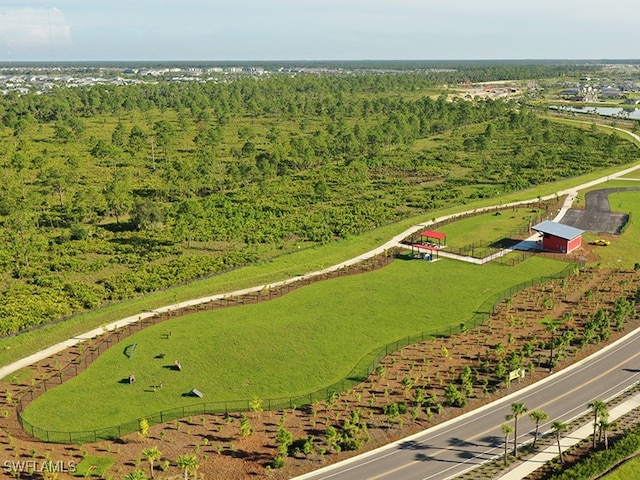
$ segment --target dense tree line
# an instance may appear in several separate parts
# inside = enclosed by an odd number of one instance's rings
[[[6,334],[110,301],[127,298],[284,252],[306,243],[323,242],[356,234],[417,213],[576,175],[615,164],[630,163],[636,152],[630,144],[595,129],[576,129],[547,121],[514,101],[451,99],[435,92],[433,79],[413,73],[392,75],[312,76],[242,79],[227,83],[183,84],[165,82],[124,87],[99,86],[58,90],[46,95],[8,95],[0,100],[0,169],[3,179],[0,185],[0,289],[7,300],[0,308],[0,333]]]

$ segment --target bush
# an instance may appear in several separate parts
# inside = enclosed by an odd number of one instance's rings
[[[70,239],[73,240],[85,240],[88,238],[88,234],[89,234],[88,230],[85,226],[81,225],[73,225],[70,229]]]
[[[631,455],[640,450],[640,425],[636,427],[615,443],[609,450],[605,450],[594,453],[582,461],[558,474],[551,477],[551,480],[586,480],[596,477],[600,474],[605,472]]]
[[[285,466],[285,457],[281,455],[277,455],[273,460],[270,466],[275,469],[279,469]]]

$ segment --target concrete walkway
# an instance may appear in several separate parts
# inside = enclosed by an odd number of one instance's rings
[[[536,233],[508,248],[503,249],[484,258],[479,258],[451,253],[444,250],[438,250],[438,256],[480,265],[483,265],[506,255],[514,251],[527,251],[536,248],[539,244],[540,233]],[[573,189],[567,191],[565,199],[562,206],[552,221],[559,222],[571,207],[577,196],[577,190]],[[412,247],[399,242],[395,246],[407,249]],[[553,198],[553,196],[545,197],[546,198]],[[490,210],[496,207],[489,207]],[[527,201],[529,204],[531,201]]]
[[[522,479],[558,456],[558,446],[556,442],[541,452],[526,460],[500,477],[499,480],[518,480]],[[575,430],[560,440],[560,447],[564,453],[582,440],[593,434],[593,422],[589,423]],[[612,422],[632,411],[640,406],[640,393],[609,410],[609,421]]]
[[[256,292],[271,287],[283,285],[337,270],[345,266],[356,264],[362,260],[376,256],[401,244],[403,239],[434,224],[470,213],[480,213],[490,211],[496,208],[510,208],[532,203],[540,199],[538,198],[470,210],[460,213],[445,215],[412,227],[397,235],[379,247],[349,260],[322,270],[291,278],[278,282],[192,300],[163,307],[119,320],[54,345],[0,368],[0,380],[23,368],[28,367],[56,353],[108,331],[136,322],[141,319],[150,317],[155,314],[209,302],[214,300]],[[640,168],[640,164],[621,171],[572,188],[560,191],[540,198],[546,200],[561,196],[568,195],[567,199],[557,215],[569,208],[578,191],[630,173]],[[636,140],[640,141],[640,136],[626,132],[632,135]]]

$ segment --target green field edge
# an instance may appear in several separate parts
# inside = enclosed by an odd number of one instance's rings
[[[407,346],[431,339],[451,336],[482,325],[491,315],[499,304],[516,293],[532,286],[563,278],[576,273],[581,266],[570,262],[564,269],[553,275],[535,278],[511,287],[489,297],[482,303],[468,321],[447,328],[425,331],[393,341],[380,348],[376,348],[360,359],[346,377],[333,384],[303,395],[271,399],[259,399],[261,407],[266,410],[279,410],[289,408],[296,408],[329,399],[334,395],[348,390],[366,380],[383,358]],[[93,430],[77,431],[51,431],[37,427],[24,419],[19,412],[18,419],[23,429],[32,436],[49,443],[88,443],[116,439],[139,430],[140,418],[115,426]],[[204,402],[161,411],[143,417],[152,425],[196,415],[215,414],[225,414],[252,411],[252,404],[257,399],[243,399],[218,402]]]

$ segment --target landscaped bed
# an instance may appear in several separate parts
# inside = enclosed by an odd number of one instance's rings
[[[124,442],[101,442],[79,446],[62,446],[25,442],[22,434],[9,419],[1,421],[3,428],[13,434],[3,436],[8,448],[28,452],[35,447],[38,459],[48,451],[53,459],[62,456],[82,457],[84,452],[99,456],[116,454],[119,460],[111,471],[116,479],[137,467],[147,469],[147,463],[139,460],[143,449],[156,445],[162,453],[162,460],[156,463],[156,478],[169,478],[179,472],[174,459],[186,452],[193,452],[200,460],[200,472],[208,478],[243,479],[249,476],[267,476],[265,469],[277,455],[275,436],[280,425],[290,432],[294,439],[304,439],[312,435],[312,452],[308,455],[296,454],[285,460],[282,470],[268,474],[270,478],[289,478],[294,475],[349,456],[355,452],[336,453],[326,444],[325,431],[329,425],[340,426],[354,409],[361,409],[368,425],[368,440],[362,447],[369,449],[427,427],[496,398],[494,368],[478,377],[473,393],[464,408],[447,408],[443,388],[448,384],[437,379],[456,378],[464,365],[470,365],[482,373],[481,366],[473,363],[474,352],[485,354],[488,348],[496,355],[508,356],[511,351],[519,351],[526,342],[536,338],[541,342],[528,356],[534,365],[522,385],[546,375],[547,350],[543,346],[549,335],[539,320],[547,316],[558,318],[568,308],[574,312],[573,320],[561,329],[576,328],[579,334],[582,319],[589,318],[594,309],[610,305],[615,295],[627,295],[638,287],[639,275],[633,272],[622,273],[620,277],[606,269],[590,269],[577,277],[531,288],[512,298],[487,325],[453,337],[432,340],[406,348],[385,359],[380,370],[359,386],[326,402],[319,402],[307,409],[288,409],[284,411],[246,413],[252,434],[243,435],[242,415],[194,415],[152,427],[146,440],[136,433],[124,437]],[[601,344],[588,343],[583,347],[579,347],[580,335],[576,335],[559,357],[559,368],[600,348]],[[422,408],[415,408],[413,389],[407,390],[403,380],[407,377],[423,379],[415,385],[423,388],[430,396]],[[381,413],[384,406],[406,401],[408,412],[396,417]],[[494,338],[506,339],[511,335],[514,343],[504,342],[501,355],[494,347]],[[485,375],[489,382],[486,394],[480,386]],[[166,474],[160,471],[159,465],[169,465]],[[623,333],[613,330],[610,341]],[[626,323],[626,328],[634,328],[638,323]]]

